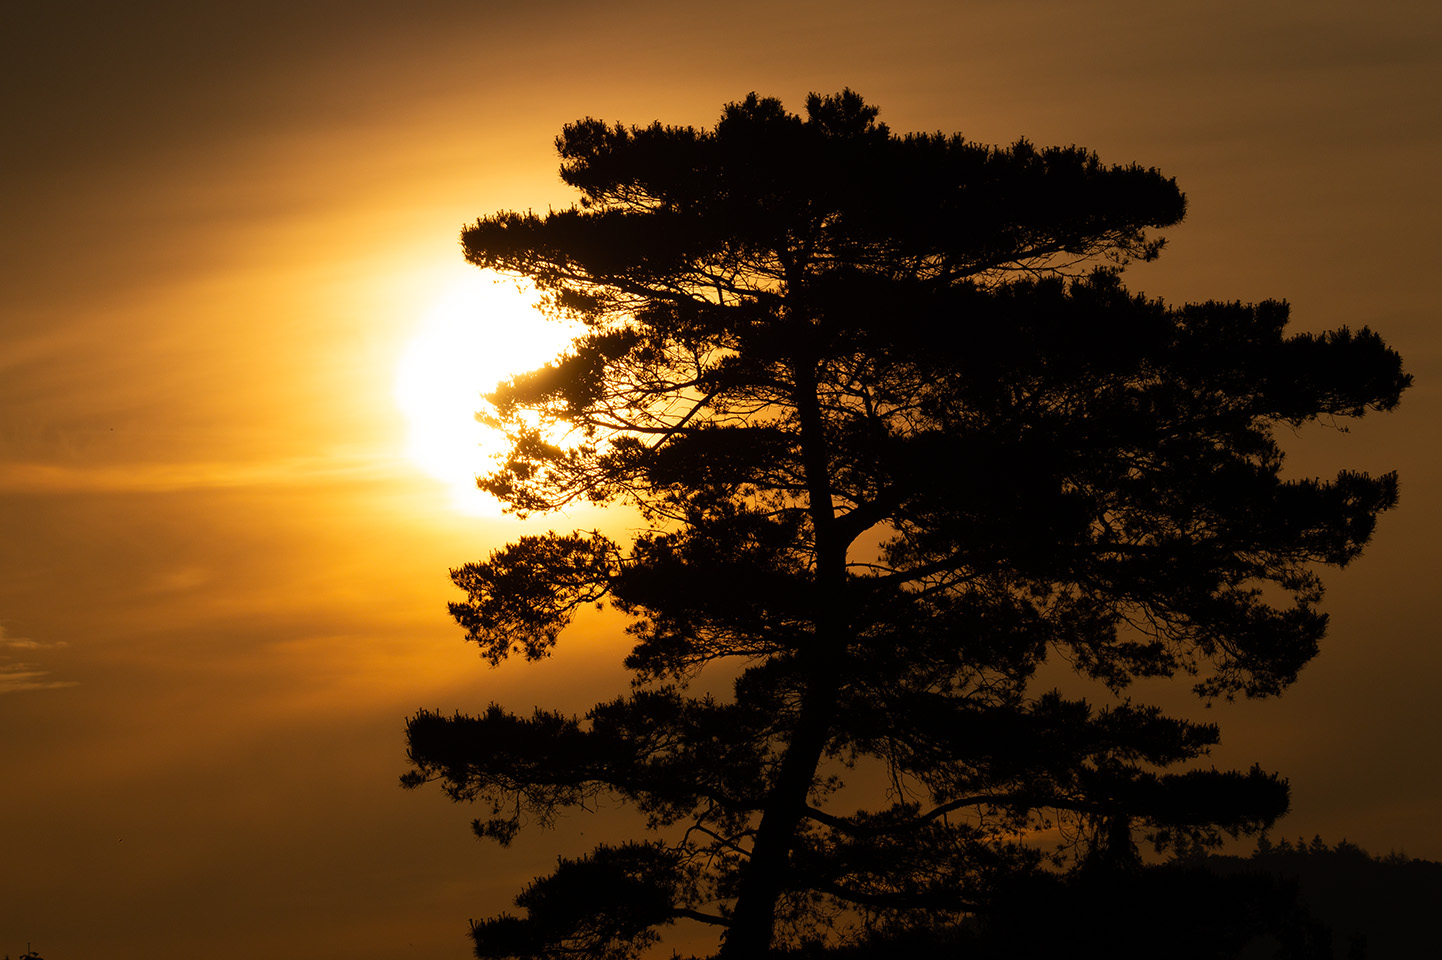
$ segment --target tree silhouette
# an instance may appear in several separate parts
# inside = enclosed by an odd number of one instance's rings
[[[716,128],[611,126],[589,119],[566,126],[557,141],[563,179],[582,193],[579,206],[541,216],[502,211],[464,229],[467,261],[536,281],[552,311],[582,321],[586,332],[563,359],[498,387],[488,413],[514,440],[508,459],[479,484],[523,515],[582,502],[631,504],[649,526],[624,544],[595,531],[526,536],[451,575],[468,596],[450,610],[488,660],[546,657],[579,607],[607,602],[629,620],[633,690],[574,718],[540,708],[527,718],[493,705],[480,717],[421,712],[408,721],[409,787],[436,780],[452,798],[486,804],[476,833],[500,842],[604,795],[621,797],[648,816],[653,835],[565,860],[516,897],[523,912],[473,924],[478,957],[632,957],[679,919],[716,925],[724,958],[902,937],[994,911],[1006,891],[1055,862],[1102,878],[1135,867],[1137,831],[1161,845],[1265,828],[1288,806],[1286,782],[1264,771],[1164,770],[1204,755],[1220,732],[1123,699],[1103,708],[1044,688],[1034,674],[1051,657],[1117,692],[1135,678],[1187,674],[1203,698],[1278,694],[1316,652],[1325,628],[1317,566],[1353,560],[1397,495],[1396,478],[1341,471],[1334,480],[1284,479],[1274,428],[1392,408],[1408,382],[1397,355],[1369,330],[1287,335],[1285,303],[1168,305],[1127,292],[1118,276],[1127,261],[1154,259],[1164,242],[1149,231],[1181,221],[1185,196],[1155,169],[1106,165],[1081,148],[987,147],[945,134],[894,136],[856,93],[809,97],[804,118],[755,95],[726,107]],[[725,699],[689,692],[703,669],[735,680]]]

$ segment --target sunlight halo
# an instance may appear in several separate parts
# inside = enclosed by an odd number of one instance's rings
[[[495,457],[508,449],[505,435],[476,421],[475,414],[482,405],[482,395],[515,374],[536,369],[562,353],[579,328],[545,318],[538,309],[539,295],[532,285],[488,271],[471,270],[440,292],[429,306],[402,353],[396,370],[394,397],[407,422],[406,456],[427,474],[447,484],[453,508],[474,515],[499,515],[501,505],[475,487],[475,476],[489,471]]]

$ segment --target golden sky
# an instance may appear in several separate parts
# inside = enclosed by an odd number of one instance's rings
[[[799,110],[808,91],[859,90],[895,130],[958,131],[980,142],[1082,143],[1108,162],[1153,164],[1178,178],[1191,204],[1161,260],[1128,273],[1131,288],[1170,300],[1287,298],[1299,330],[1370,324],[1401,351],[1417,381],[1398,413],[1361,420],[1347,436],[1308,431],[1291,443],[1297,473],[1399,469],[1404,497],[1359,563],[1330,578],[1331,633],[1322,654],[1281,699],[1213,708],[1224,737],[1218,765],[1262,765],[1291,777],[1294,809],[1279,830],[1442,860],[1440,635],[1434,610],[1442,528],[1436,214],[1442,209],[1442,8],[1433,2],[1027,2],[443,2],[55,3],[7,9],[0,45],[4,114],[0,290],[0,951],[65,958],[466,957],[466,919],[499,912],[523,880],[618,828],[609,818],[524,837],[504,855],[469,838],[470,812],[429,791],[401,792],[403,718],[418,707],[476,710],[490,701],[580,709],[621,689],[616,642],[599,622],[584,623],[551,663],[488,670],[446,617],[447,568],[485,555],[523,529],[514,521],[457,511],[450,490],[407,458],[407,425],[393,395],[399,363],[468,275],[455,241],[461,224],[498,209],[569,205],[551,148],[561,124],[579,118],[706,125],[752,89]],[[579,515],[538,524],[588,525],[597,518]],[[458,351],[488,349],[457,334]]]

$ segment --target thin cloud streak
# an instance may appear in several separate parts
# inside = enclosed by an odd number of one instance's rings
[[[4,695],[29,691],[50,690],[78,686],[78,681],[56,681],[43,679],[49,676],[48,671],[38,669],[29,664],[16,663],[14,664],[0,664],[0,695]]]
[[[18,661],[7,662],[6,651],[34,651],[59,648],[67,646],[64,641],[48,643],[25,637],[7,637],[4,627],[0,627],[0,695],[29,691],[57,689],[78,686],[78,681],[49,680],[50,672],[33,663]]]
[[[48,463],[0,463],[0,493],[123,492],[177,492],[186,490],[305,486],[386,481],[415,476],[418,470],[398,455],[340,454],[251,463],[241,462],[147,463],[127,465],[73,466]]]

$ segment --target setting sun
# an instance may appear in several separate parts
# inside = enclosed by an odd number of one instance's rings
[[[471,271],[438,297],[424,315],[398,363],[394,393],[408,424],[407,456],[424,471],[449,486],[453,506],[467,513],[499,513],[497,503],[475,487],[475,476],[486,471],[491,458],[505,450],[505,437],[474,419],[483,395],[512,375],[538,368],[561,352],[575,332],[561,322],[546,320],[537,308],[539,294],[530,286],[489,272]]]

